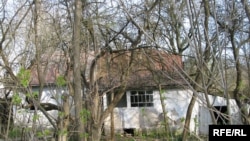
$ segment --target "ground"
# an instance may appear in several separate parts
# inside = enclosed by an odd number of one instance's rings
[[[142,136],[133,136],[135,137],[129,136],[122,136],[118,135],[115,137],[115,141],[181,141],[181,136],[178,136],[171,139],[169,140],[165,138],[167,137],[162,137],[156,138],[158,137]],[[202,138],[196,139],[198,138],[192,137],[190,136],[188,140],[189,141],[207,141],[207,138]],[[101,141],[110,141],[110,138],[108,137],[103,137]]]

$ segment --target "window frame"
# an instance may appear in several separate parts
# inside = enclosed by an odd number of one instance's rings
[[[154,107],[154,92],[151,90],[131,90],[130,93],[130,106],[133,107]]]

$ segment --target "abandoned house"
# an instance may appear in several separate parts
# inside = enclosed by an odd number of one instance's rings
[[[120,83],[120,76],[124,71],[128,64],[132,64],[127,81],[126,90],[120,101],[113,110],[114,128],[116,132],[127,132],[132,133],[138,130],[149,130],[163,127],[164,113],[163,107],[166,112],[166,116],[171,130],[177,132],[181,132],[183,128],[184,123],[188,106],[194,92],[188,86],[181,76],[181,69],[183,69],[183,65],[181,56],[173,55],[161,50],[149,49],[140,49],[142,50],[127,51],[108,53],[105,55],[101,56],[97,63],[96,76],[100,91],[105,91]],[[67,59],[62,52],[58,51],[50,57],[44,56],[47,67],[45,67],[44,84],[43,92],[40,101],[53,117],[56,118],[61,102],[61,96],[67,92],[67,87],[59,87],[55,84],[57,77],[62,75],[66,72]],[[189,128],[191,133],[200,134],[208,134],[208,125],[212,123],[211,117],[207,106],[205,97],[203,93],[198,93],[198,99],[193,110],[191,123]],[[28,110],[20,109],[17,108],[15,113],[16,119],[15,124],[27,124],[32,117],[32,109]],[[225,98],[217,96],[209,95],[209,100],[212,105],[219,110],[222,114],[227,112],[227,103]],[[234,100],[230,99],[230,109],[233,123],[240,123],[240,117],[239,110]],[[94,53],[90,53],[89,55],[82,55],[83,64],[87,64],[85,74],[87,77],[90,69],[89,63],[95,59]],[[40,85],[38,79],[37,71],[31,71],[32,76],[30,83],[34,91],[38,91]],[[102,95],[103,103],[103,109],[106,109],[111,100],[111,93],[106,93]],[[109,132],[111,123],[111,115],[105,121],[104,126],[105,132]],[[49,123],[43,115],[39,112],[41,125],[50,127]],[[220,115],[215,112],[217,121],[223,123],[228,121]],[[72,115],[74,112],[73,107],[71,107]],[[88,81],[89,77],[85,80]]]

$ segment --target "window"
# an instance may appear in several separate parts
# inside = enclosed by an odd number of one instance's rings
[[[127,101],[126,94],[125,92],[121,99],[117,104],[115,107],[120,107],[118,108],[127,107]],[[107,95],[107,104],[108,106],[111,102],[111,95],[109,92]]]
[[[153,105],[153,91],[131,91],[131,107],[152,107]]]

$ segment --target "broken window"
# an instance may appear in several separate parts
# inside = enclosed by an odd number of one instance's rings
[[[147,91],[141,90],[139,91],[130,91],[131,93],[130,98],[131,96],[131,107],[151,107],[155,106],[153,104],[153,91]]]

